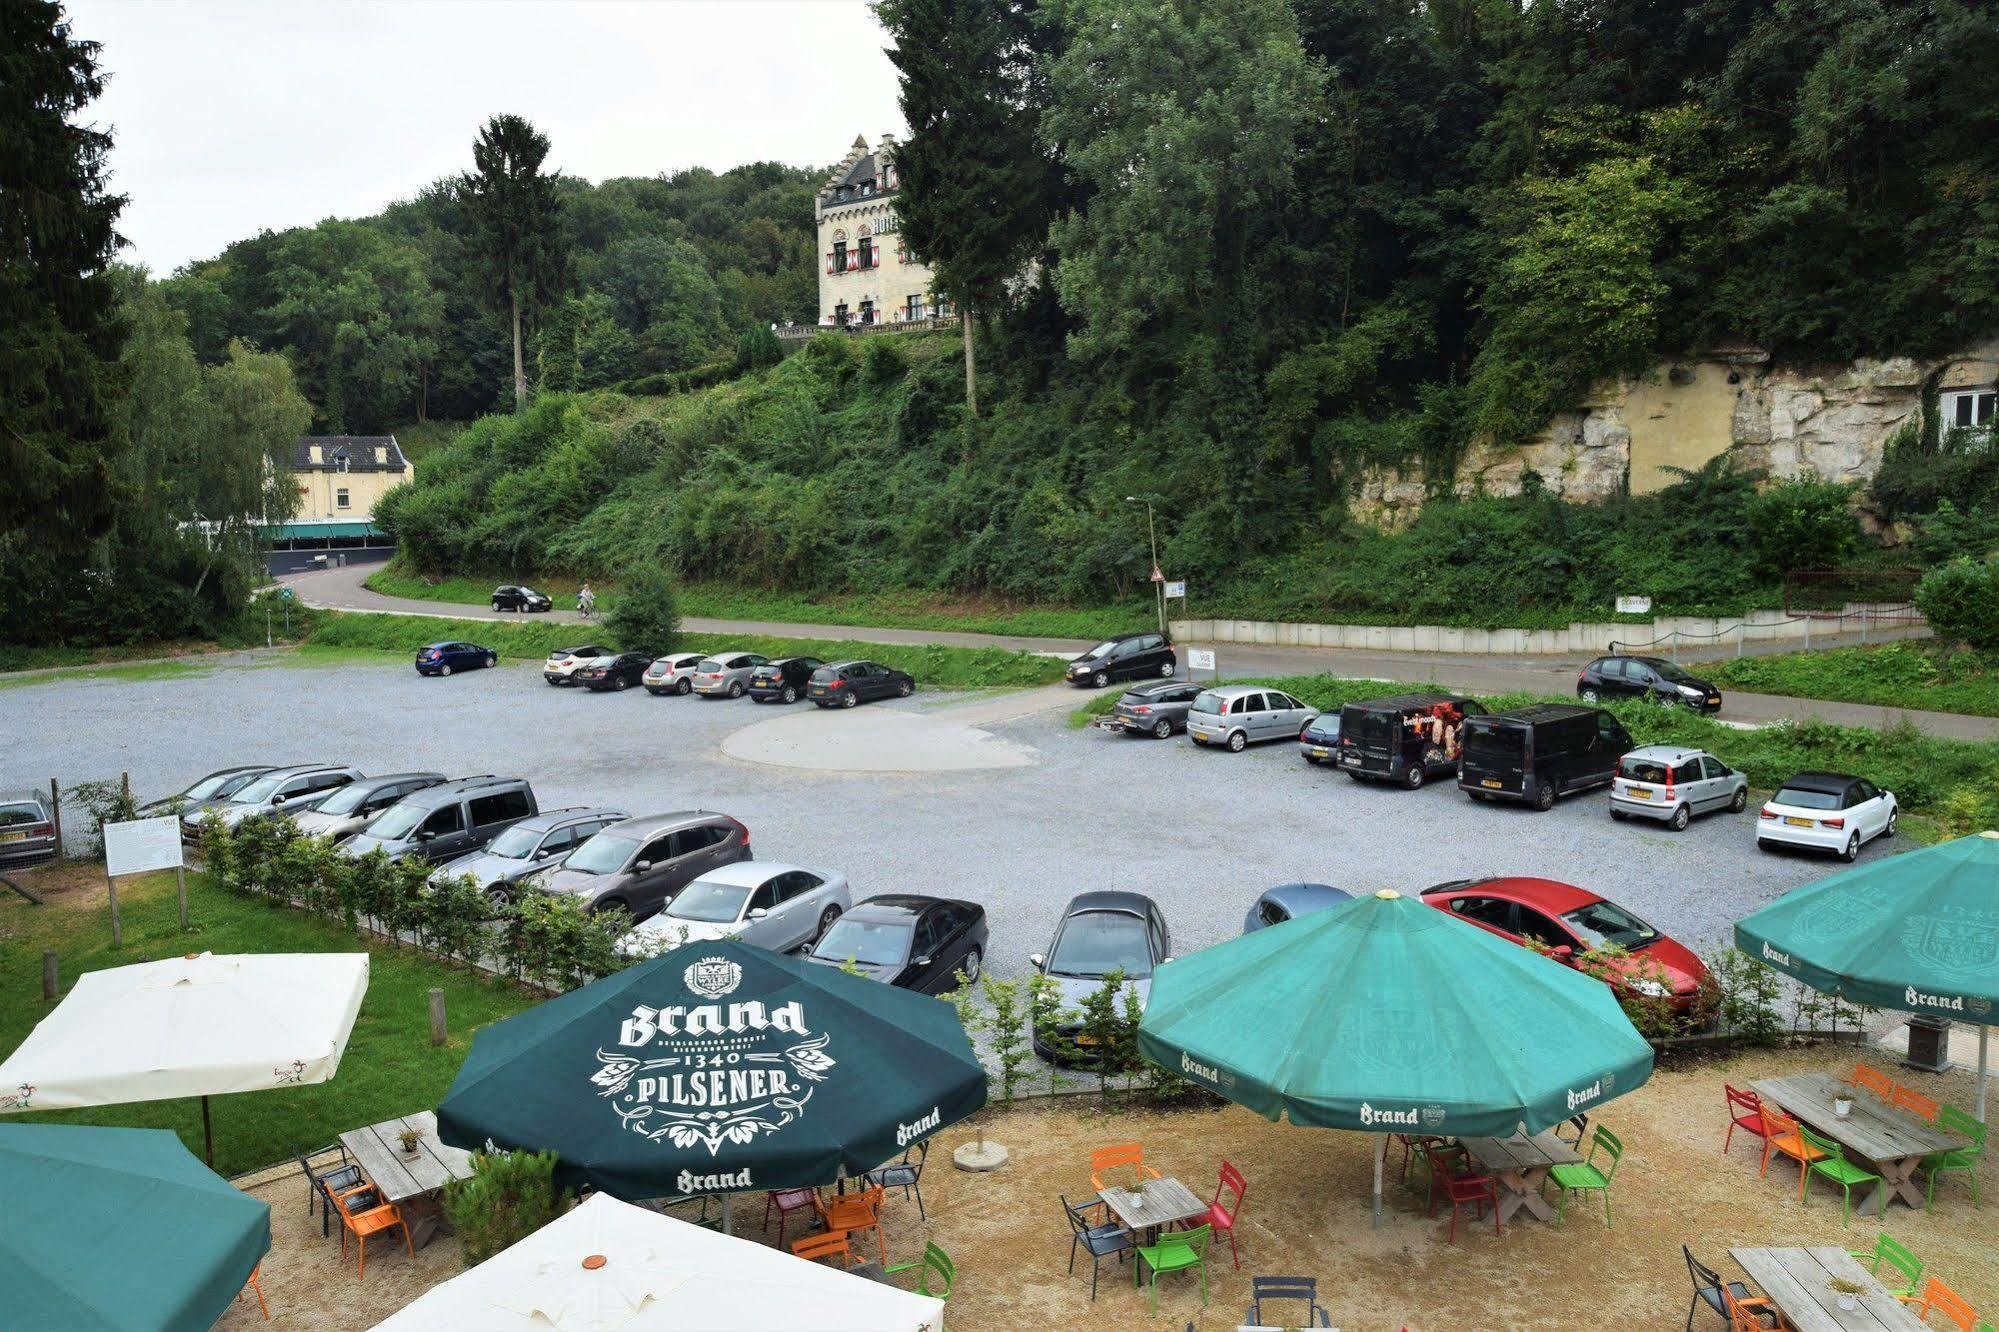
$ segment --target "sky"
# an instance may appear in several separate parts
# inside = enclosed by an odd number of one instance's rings
[[[165,275],[242,237],[336,217],[364,216],[470,165],[470,145],[480,125],[494,113],[522,114],[551,139],[550,167],[589,179],[660,174],[694,166],[719,170],[760,159],[831,167],[859,135],[904,134],[884,33],[861,0],[192,0],[67,0],[75,38],[99,42],[108,87],[85,118],[114,131],[110,188],[129,197],[119,228],[129,243],[120,256]]]

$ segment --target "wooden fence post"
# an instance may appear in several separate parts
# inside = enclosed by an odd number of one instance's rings
[[[65,858],[64,851],[62,817],[59,784],[53,776],[49,781],[50,799],[56,842],[56,859],[60,861]]]
[[[176,872],[177,891],[180,927],[184,932],[189,928],[188,916],[187,895],[184,864],[175,866]]]
[[[116,894],[115,878],[107,869],[106,876],[110,908],[113,943],[114,948],[122,948],[122,934],[118,902]]]
[[[43,997],[45,1001],[54,1001],[59,995],[58,955],[56,950],[50,949],[43,951],[42,980]]]
[[[447,1040],[447,1026],[445,996],[442,988],[431,988],[428,995],[431,1045],[442,1046]]]
[[[129,776],[129,771],[121,772],[121,793],[123,801],[129,805],[131,799],[131,788]]]

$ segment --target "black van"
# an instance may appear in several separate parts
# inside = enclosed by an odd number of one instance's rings
[[[1420,693],[1350,703],[1341,710],[1337,766],[1354,780],[1383,779],[1397,782],[1410,789],[1420,788],[1428,777],[1456,772],[1461,748],[1461,732],[1467,718],[1484,715],[1486,709],[1474,699],[1442,693]]]
[[[1603,710],[1579,705],[1544,704],[1466,719],[1458,786],[1476,798],[1524,801],[1543,811],[1552,807],[1558,796],[1610,783],[1616,772],[1619,759],[1634,746],[1630,735],[1616,718]]]

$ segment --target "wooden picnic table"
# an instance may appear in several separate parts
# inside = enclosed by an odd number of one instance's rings
[[[1579,1164],[1584,1158],[1551,1129],[1531,1136],[1517,1133],[1503,1138],[1460,1138],[1469,1157],[1487,1170],[1497,1183],[1498,1219],[1502,1224],[1523,1208],[1543,1221],[1555,1220],[1558,1212],[1542,1197],[1541,1190],[1555,1164]]]
[[[439,1142],[435,1115],[428,1110],[340,1134],[339,1140],[383,1200],[401,1208],[414,1247],[423,1247],[444,1225],[440,1195],[448,1180],[472,1176],[471,1153]],[[398,1135],[407,1128],[423,1135],[414,1156],[403,1154]]]
[[[1836,1247],[1782,1248],[1734,1247],[1730,1253],[1782,1313],[1788,1327],[1803,1332],[1918,1332],[1926,1326],[1844,1249]],[[1843,1277],[1862,1284],[1868,1289],[1857,1297],[1858,1308],[1846,1312],[1838,1308],[1838,1294],[1828,1286],[1833,1277]]]
[[[1113,1215],[1143,1243],[1156,1242],[1158,1231],[1167,1225],[1208,1215],[1209,1205],[1176,1179],[1167,1177],[1145,1181],[1142,1197],[1116,1186],[1102,1190],[1099,1195]]]
[[[1885,1214],[1886,1200],[1894,1197],[1919,1210],[1927,1201],[1915,1172],[1925,1156],[1970,1146],[1969,1138],[1945,1132],[1829,1074],[1815,1073],[1751,1081],[1754,1092],[1822,1135],[1832,1139],[1875,1166],[1883,1184],[1854,1206],[1854,1212],[1866,1211],[1868,1203],[1880,1202],[1877,1212]],[[1843,1119],[1834,1112],[1834,1097],[1849,1097],[1853,1103],[1849,1115]]]

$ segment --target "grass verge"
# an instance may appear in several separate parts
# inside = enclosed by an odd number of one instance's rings
[[[145,641],[136,643],[87,646],[30,646],[0,643],[0,673],[79,667],[118,666],[122,663],[154,664],[160,659],[185,657],[302,641],[311,632],[316,613],[294,602],[287,610],[274,600],[270,605],[271,617],[267,633],[264,601],[258,600],[216,628],[212,637]]]
[[[1999,717],[1999,655],[1955,648],[1928,639],[1865,647],[1851,647],[1733,659],[1702,666],[1699,671],[1718,684],[1752,692],[1993,717]]]
[[[97,867],[76,866],[35,872],[35,887],[48,891],[49,905],[38,908],[8,893],[0,903],[0,1057],[14,1049],[51,1007],[41,999],[41,954],[46,947],[58,950],[65,992],[79,974],[198,949],[220,953],[370,951],[370,986],[336,1076],[325,1084],[219,1097],[212,1104],[217,1169],[227,1175],[280,1161],[295,1153],[329,1144],[340,1132],[436,1105],[462,1062],[474,1029],[529,1007],[535,999],[510,983],[470,974],[385,944],[371,944],[333,923],[223,891],[202,874],[188,874],[191,931],[179,930],[172,874],[122,880],[119,885],[124,948],[112,949],[104,883]],[[199,1099],[179,1099],[16,1116],[22,1120],[173,1129],[198,1156],[202,1149]],[[452,1036],[441,1048],[429,1044],[427,996],[432,986],[444,989]]]

